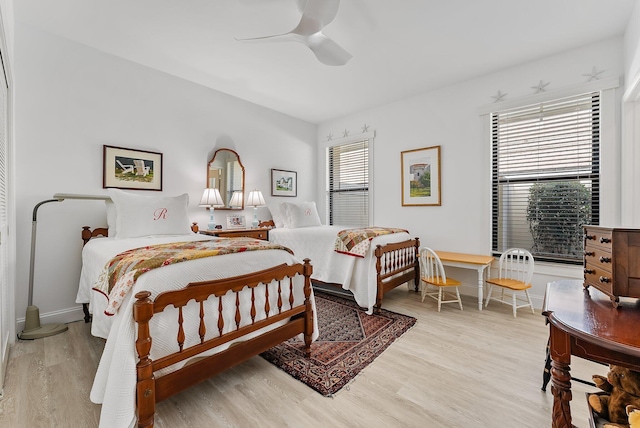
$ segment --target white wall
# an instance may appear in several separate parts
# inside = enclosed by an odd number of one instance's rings
[[[622,215],[623,222],[633,227],[640,227],[640,0],[637,0],[634,10],[630,18],[624,37],[625,67],[626,72],[625,81],[625,93],[622,108],[623,112],[622,137],[621,189]]]
[[[105,194],[102,184],[102,150],[104,144],[163,153],[164,195],[189,193],[191,218],[204,226],[208,219],[207,210],[196,207],[206,183],[207,162],[217,148],[230,148],[237,151],[246,170],[246,190],[260,189],[270,201],[270,168],[296,170],[298,174],[298,198],[311,201],[315,194],[315,162],[316,126],[238,99],[34,29],[18,23],[16,27],[16,99],[18,270],[16,300],[16,317],[23,318],[27,300],[28,273],[32,210],[35,204],[57,193]],[[40,309],[42,323],[81,320],[81,312],[75,301],[81,265],[81,225],[105,226],[104,202],[67,200],[42,205],[38,212],[38,223],[34,302]],[[228,212],[216,210],[216,220],[222,224]],[[267,208],[258,208],[258,218],[270,218]],[[244,212],[249,224],[254,213],[250,209]]]
[[[376,133],[374,144],[374,225],[404,227],[421,240],[420,244],[441,250],[489,255],[491,246],[490,231],[491,198],[490,153],[489,136],[479,112],[481,108],[492,103],[497,92],[506,93],[505,101],[530,96],[540,81],[549,82],[545,90],[549,92],[586,82],[593,67],[603,71],[601,78],[620,77],[624,71],[622,38],[616,38],[464,82],[321,124],[318,129],[319,145],[323,145],[329,134],[341,136],[346,128],[353,135],[359,133],[365,123]],[[400,151],[441,145],[442,206],[401,207]],[[610,195],[611,208],[600,222],[616,221],[618,202],[615,197],[619,181],[617,174],[619,134],[611,140],[602,142],[611,151],[602,155],[608,158],[602,172],[607,178],[601,193]],[[546,282],[556,278],[582,278],[582,268],[538,263],[533,291],[536,306],[541,306]],[[453,269],[452,275],[470,285],[463,290],[467,294],[476,295],[476,277],[474,272]],[[323,195],[324,174],[322,160],[318,160],[319,174],[318,195]],[[324,198],[318,197],[319,206],[324,210]],[[616,99],[620,97],[623,88],[617,90]]]
[[[640,76],[640,0],[637,0],[626,30],[624,40],[625,70],[628,81]]]
[[[2,20],[2,26],[4,30],[5,40],[7,47],[11,63],[13,62],[14,44],[14,11],[13,0],[0,0],[0,13]]]

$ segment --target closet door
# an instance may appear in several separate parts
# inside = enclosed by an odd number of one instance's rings
[[[6,371],[12,326],[11,297],[9,275],[9,251],[8,216],[8,189],[9,165],[8,124],[8,87],[6,78],[3,52],[0,50],[0,359],[0,391],[2,391]]]

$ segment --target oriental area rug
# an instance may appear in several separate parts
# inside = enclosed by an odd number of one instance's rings
[[[318,321],[319,338],[311,344],[311,359],[304,358],[303,342],[297,338],[291,339],[261,354],[262,357],[290,375],[325,396],[333,395],[348,383],[398,338],[415,324],[415,318],[382,309],[379,314],[368,315],[353,300],[322,292],[314,291]]]

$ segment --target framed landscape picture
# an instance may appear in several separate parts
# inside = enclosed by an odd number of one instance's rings
[[[162,191],[162,153],[151,152],[104,145],[103,148],[103,188],[112,188]]]
[[[289,196],[293,197],[297,196],[297,172],[277,169],[271,169],[271,196]]]
[[[440,146],[434,146],[425,148],[403,151],[401,153],[402,195],[402,206],[441,206],[440,155]]]

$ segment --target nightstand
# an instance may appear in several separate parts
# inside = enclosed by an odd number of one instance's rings
[[[268,229],[262,228],[258,228],[254,229],[226,229],[204,230],[200,230],[199,233],[212,236],[232,238],[235,237],[248,237],[256,239],[267,240],[268,242]]]

